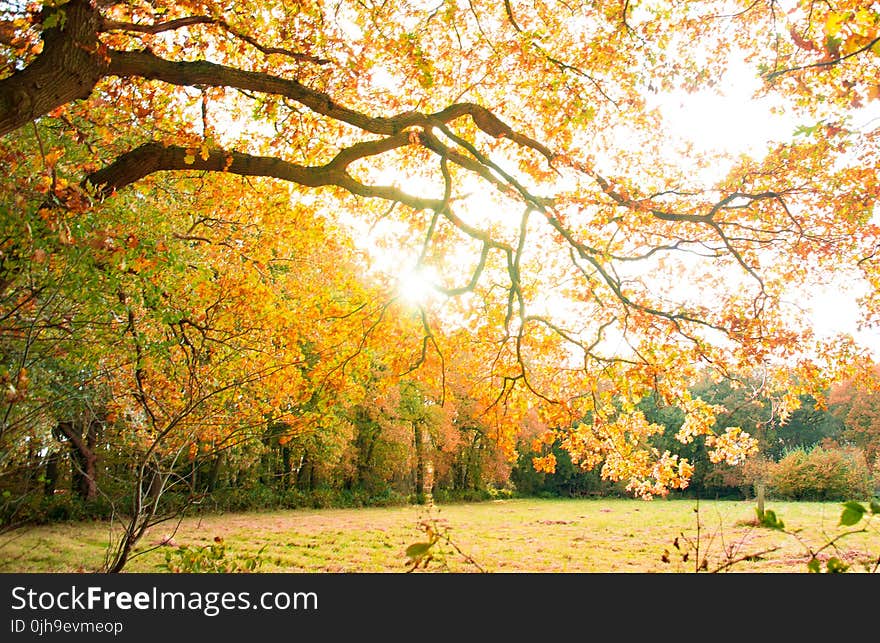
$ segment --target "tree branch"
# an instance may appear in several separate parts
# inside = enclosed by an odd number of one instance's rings
[[[311,167],[302,166],[273,157],[266,157],[215,149],[203,157],[199,151],[178,146],[164,146],[155,142],[147,143],[121,156],[109,165],[89,175],[84,182],[98,199],[106,198],[118,190],[156,172],[193,170],[230,173],[242,176],[257,176],[275,178],[310,187],[337,186],[359,196],[380,198],[403,203],[417,210],[443,208],[442,200],[416,197],[392,186],[372,186],[361,184],[344,171],[348,164],[355,160],[408,145],[409,137],[405,133],[394,137],[357,144],[342,151],[328,165]]]
[[[791,73],[808,69],[816,69],[834,66],[848,59],[863,53],[871,49],[880,42],[880,37],[877,37],[862,47],[848,54],[829,60],[825,60],[815,63],[770,72],[764,75],[765,80],[771,81],[780,76]]]
[[[103,19],[100,24],[101,31],[128,31],[153,35],[167,31],[171,31],[190,26],[200,24],[218,24],[217,20],[209,16],[188,16],[163,22],[148,24],[139,24]]]
[[[100,25],[102,31],[126,31],[153,35],[164,32],[201,24],[218,26],[236,38],[245,42],[266,55],[276,54],[288,56],[298,60],[324,65],[329,64],[330,60],[283,48],[264,46],[255,39],[232,28],[226,21],[207,16],[188,16],[164,22],[149,24],[138,24],[108,20],[104,19]]]
[[[293,79],[287,79],[259,72],[252,72],[205,61],[170,61],[145,51],[125,51],[111,50],[108,74],[123,77],[139,77],[167,82],[179,86],[220,86],[283,96],[296,101],[321,115],[349,124],[367,132],[382,135],[393,135],[414,127],[428,128],[445,124],[464,116],[470,116],[479,129],[493,138],[508,138],[519,145],[529,148],[552,160],[555,156],[550,150],[530,137],[516,132],[488,109],[473,103],[456,103],[438,112],[427,114],[408,112],[389,117],[374,117],[337,104],[328,94],[314,90]]]

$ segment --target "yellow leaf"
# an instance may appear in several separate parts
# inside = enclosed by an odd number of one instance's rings
[[[555,472],[556,466],[556,460],[555,455],[551,453],[543,457],[533,457],[533,466],[536,471],[551,474]]]
[[[860,8],[855,15],[855,20],[858,25],[869,27],[874,25],[877,15],[873,12],[865,8]]]
[[[827,15],[824,29],[826,36],[836,36],[841,30],[843,22],[849,17],[847,13],[831,11]]]
[[[184,156],[184,162],[188,165],[192,165],[195,161],[195,156],[189,153]]]
[[[64,150],[54,150],[46,154],[45,158],[46,164],[50,166],[54,166],[64,153]]]

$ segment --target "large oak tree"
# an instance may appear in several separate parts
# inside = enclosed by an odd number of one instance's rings
[[[648,392],[687,411],[680,440],[706,439],[715,459],[739,463],[755,442],[738,430],[713,432],[715,409],[686,392],[697,369],[725,378],[746,371],[762,374],[764,393],[785,390],[777,409],[788,413],[801,393],[823,387],[837,372],[858,370],[865,352],[847,338],[817,338],[798,298],[840,273],[872,285],[863,303],[864,319],[872,323],[880,310],[877,225],[877,129],[847,120],[849,112],[877,98],[878,13],[868,3],[787,1],[623,2],[366,1],[132,2],[72,0],[58,3],[4,3],[2,39],[5,71],[0,79],[0,132],[6,164],[38,148],[43,170],[27,183],[41,198],[19,198],[10,216],[50,218],[63,234],[83,212],[112,209],[120,199],[136,211],[139,197],[174,192],[177,177],[221,173],[295,184],[297,205],[339,226],[386,232],[371,251],[395,255],[397,267],[431,275],[440,297],[416,303],[422,338],[399,361],[400,374],[416,367],[441,401],[447,364],[466,364],[480,416],[494,423],[497,438],[512,444],[517,424],[536,411],[548,426],[563,428],[574,459],[649,495],[687,482],[689,463],[650,448],[650,436],[659,431],[634,406]],[[784,131],[756,158],[691,153],[676,146],[655,108],[656,97],[677,90],[705,90],[722,84],[733,60],[746,61],[768,94],[802,125],[796,136]],[[193,205],[208,220],[217,200],[238,190],[226,182]],[[363,327],[363,338],[377,338],[382,315]],[[195,237],[187,221],[169,222],[178,235]],[[295,216],[287,222],[286,234],[298,234]],[[242,183],[264,191],[272,182]]]

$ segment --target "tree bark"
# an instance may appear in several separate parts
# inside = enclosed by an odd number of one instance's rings
[[[426,477],[426,473],[424,451],[424,438],[422,425],[418,422],[413,422],[414,440],[414,451],[416,459],[415,476],[416,500],[418,504],[424,504],[426,500],[425,485]]]
[[[144,467],[145,475],[147,481],[145,497],[153,506],[158,501],[162,493],[166,476],[161,470],[157,463],[151,462]]]
[[[74,422],[59,422],[57,426],[58,432],[66,438],[71,452],[72,490],[84,500],[91,501],[97,497],[97,484],[96,480],[97,468],[97,455],[95,451],[95,445],[97,438],[97,422],[93,420],[86,425],[84,433]]]
[[[756,498],[757,511],[759,516],[764,516],[765,496],[765,485],[762,481],[755,484]]]
[[[99,80],[107,74],[108,60],[100,53],[98,37],[100,17],[87,0],[72,0],[61,7],[47,9],[44,13],[44,23],[51,18],[56,24],[42,32],[43,50],[27,67],[0,81],[0,136],[17,129],[67,103],[88,97]]]
[[[287,445],[280,446],[281,456],[281,464],[280,487],[281,491],[287,491],[290,486],[291,469],[292,467],[291,450]]]
[[[50,454],[46,462],[44,486],[43,492],[45,497],[50,497],[54,496],[58,481],[59,473],[59,463],[61,456],[60,452],[55,451]]]
[[[207,481],[207,491],[212,492],[216,489],[218,480],[224,463],[225,451],[220,451],[215,457],[212,462]]]

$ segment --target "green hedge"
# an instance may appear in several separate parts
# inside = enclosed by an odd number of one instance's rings
[[[768,485],[773,496],[780,499],[821,501],[863,499],[870,498],[874,487],[871,475],[863,453],[859,450],[843,448],[826,448],[818,446],[808,450],[801,448],[791,451],[778,462],[770,465],[768,473]]]

